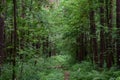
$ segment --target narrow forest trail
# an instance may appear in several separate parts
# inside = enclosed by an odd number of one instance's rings
[[[47,76],[53,75],[55,71],[55,73],[54,77],[58,78],[58,80],[71,80],[70,79],[70,74],[71,76],[70,71],[70,67],[73,67],[71,66],[70,66],[69,62],[70,56],[64,55],[58,55],[50,57],[48,59],[49,62],[45,61],[48,63],[50,63],[50,65],[47,65],[47,70],[51,72],[47,73],[46,77]],[[53,80],[53,77],[51,76],[52,80]],[[56,72],[57,72],[57,73],[56,74]],[[60,79],[60,78],[61,78],[62,79]]]
[[[64,71],[64,67],[60,66],[53,66],[55,67],[51,67],[51,68],[60,70],[61,68],[63,71],[64,77],[63,75],[64,79],[65,80],[70,80],[70,74],[69,70],[65,70]]]
[[[69,80],[70,75],[69,71],[64,71],[64,80]]]

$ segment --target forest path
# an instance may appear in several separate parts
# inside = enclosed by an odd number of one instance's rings
[[[65,71],[64,74],[64,80],[69,80],[70,75],[69,71]]]
[[[57,70],[62,69],[63,70],[64,78],[64,80],[70,80],[70,72],[68,70],[64,70],[64,67],[60,65],[56,66],[53,66],[48,68],[48,69],[52,69],[50,68],[55,69],[59,69]]]

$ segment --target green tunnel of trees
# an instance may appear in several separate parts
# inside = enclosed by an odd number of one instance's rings
[[[39,70],[38,67],[44,72],[41,68],[45,68],[49,60],[48,59],[59,55],[64,56],[70,56],[70,58],[67,62],[69,63],[65,65],[65,70],[70,70],[72,66],[67,67],[66,65],[82,64],[85,61],[89,62],[93,66],[99,70],[110,69],[114,67],[119,71],[120,67],[120,11],[120,0],[0,0],[0,74],[1,80],[58,80],[56,79],[36,79],[38,78],[33,79],[31,78],[36,76],[29,77],[31,72],[24,71],[28,68],[26,67],[31,67],[30,70],[33,69],[33,73],[34,75],[36,71],[34,69]],[[75,79],[71,78],[70,80],[109,80],[107,79],[83,79],[79,78]],[[108,79],[110,80],[120,80],[120,74],[117,79]],[[42,62],[40,65],[41,59],[43,59],[44,65]],[[26,74],[26,78],[22,75]],[[51,64],[49,67],[53,65]],[[64,79],[59,79],[62,80]]]

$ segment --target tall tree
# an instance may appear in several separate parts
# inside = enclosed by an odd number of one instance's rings
[[[86,53],[85,45],[84,40],[85,36],[84,35],[86,34],[82,33],[80,34],[79,35],[76,40],[77,47],[76,54],[76,60],[80,61],[80,62],[84,60]]]
[[[92,0],[88,3],[90,3],[90,10],[89,14],[90,22],[90,26],[91,38],[91,42],[90,40],[91,44],[91,49],[93,50],[91,50],[93,54],[93,62],[98,63],[98,49],[96,35],[96,29],[95,16],[95,12],[93,8],[93,1]]]
[[[106,62],[107,60],[106,64],[107,62],[107,66],[109,69],[112,65],[114,60],[113,57],[113,48],[112,44],[113,46],[112,41],[112,34],[113,20],[113,0],[106,0],[106,17],[107,15],[106,21],[108,28],[108,34],[106,36],[107,40],[106,41],[107,45],[106,43],[106,51],[107,49],[106,54]]]
[[[16,73],[15,68],[16,64],[16,60],[17,46],[17,28],[16,15],[16,8],[17,10],[16,5],[16,0],[13,0],[13,6],[14,4],[13,11],[14,15],[13,13],[14,17],[14,45],[13,58],[13,69],[12,80],[16,80]]]
[[[1,72],[1,68],[4,58],[4,21],[3,17],[0,16],[0,70]]]
[[[23,30],[19,30],[21,33],[21,35],[19,35],[19,41],[20,43],[19,44],[20,48],[19,46],[20,50],[22,49],[23,50],[25,45],[24,41],[25,43],[25,39],[24,35],[26,35],[25,32],[27,32]],[[25,4],[25,0],[21,0],[21,8],[22,10],[21,15],[21,19],[24,20],[26,15],[25,14],[25,8],[26,10]],[[23,76],[23,58],[24,60],[23,55],[24,54],[20,55],[21,63],[20,77],[20,80]],[[23,27],[24,29],[25,25],[25,22],[22,21],[21,24]]]
[[[104,12],[105,14],[104,5],[104,0],[99,0],[100,2],[100,22],[101,26],[100,35],[100,67],[103,67],[104,62],[104,58],[105,48],[105,42],[104,31],[105,21]]]
[[[2,64],[4,60],[5,55],[4,52],[4,26],[5,28],[4,17],[3,18],[4,14],[3,13],[5,12],[1,13],[0,12],[0,76],[1,74],[1,70]],[[0,7],[3,9],[0,9],[1,12],[5,9],[3,8],[4,6],[4,0],[1,0],[0,3]]]
[[[120,0],[116,0],[116,8],[117,6],[116,11],[116,26],[118,30],[117,33],[117,65],[120,66]]]

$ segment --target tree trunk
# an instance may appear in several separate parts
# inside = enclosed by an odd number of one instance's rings
[[[16,63],[16,59],[17,47],[17,28],[16,15],[16,0],[13,0],[13,3],[14,7],[13,11],[14,15],[13,13],[14,17],[14,45],[13,58],[13,69],[12,80],[16,80],[16,69],[15,71]]]
[[[105,40],[104,33],[104,29],[105,23],[104,25],[105,21],[104,12],[105,12],[104,7],[104,0],[100,0],[100,22],[101,26],[100,35],[100,67],[103,67],[104,63],[104,58],[105,54],[104,56],[105,50]]]
[[[0,15],[0,73],[1,75],[1,70],[2,64],[4,60],[4,20]]]
[[[85,47],[84,42],[84,33],[81,33],[77,39],[76,42],[77,42],[77,46],[76,55],[76,59],[81,62],[82,61],[84,60],[85,54],[85,49],[84,45]]]
[[[19,43],[19,47],[20,49],[24,49],[24,46],[25,46],[25,38],[24,35],[27,35],[25,34],[25,31],[20,30],[21,33],[21,36],[19,36],[20,39],[19,40],[20,43]],[[19,79],[22,79],[23,76],[23,64],[24,62],[23,62],[24,61],[24,55],[23,54],[19,55],[21,60],[21,70],[20,70],[20,76]],[[21,8],[22,8],[21,18],[24,20],[25,17],[25,0],[21,0]],[[25,22],[23,22],[21,24],[23,27],[25,27]],[[21,37],[21,38],[20,37]]]
[[[95,20],[94,16],[95,18],[95,13],[93,9],[91,9],[90,12],[89,16],[90,14],[90,25],[91,37],[92,35],[91,40],[91,46],[92,50],[91,50],[93,54],[93,62],[97,64],[98,64],[98,49],[96,35],[96,29]]]
[[[112,31],[113,23],[112,25],[113,20],[113,16],[112,12],[113,6],[113,1],[111,0],[106,0],[106,11],[107,21],[106,19],[108,28],[108,34],[106,36],[107,40],[106,38],[106,44],[107,42],[106,47],[107,50],[106,55],[107,66],[109,69],[112,65],[114,61],[113,53],[112,40],[112,33],[111,35]]]
[[[116,3],[117,8],[116,9],[116,26],[118,30],[117,33],[117,64],[120,68],[120,0],[117,0]]]

